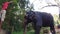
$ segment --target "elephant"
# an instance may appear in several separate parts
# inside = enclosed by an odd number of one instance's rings
[[[41,27],[50,27],[50,31],[52,34],[56,34],[54,26],[54,20],[53,16],[49,13],[44,12],[32,11],[27,11],[24,17],[24,34],[26,34],[27,30],[27,25],[32,22],[33,27],[35,31],[35,34],[40,34]]]

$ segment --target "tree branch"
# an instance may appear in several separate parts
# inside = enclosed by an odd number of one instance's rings
[[[49,7],[53,6],[60,7],[57,5],[48,5],[41,8],[42,9],[46,7]]]

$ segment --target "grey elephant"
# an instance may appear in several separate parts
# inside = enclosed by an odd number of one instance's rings
[[[40,34],[41,27],[50,27],[50,31],[52,34],[56,34],[55,31],[54,24],[54,20],[52,15],[48,13],[42,12],[30,11],[26,12],[26,15],[24,17],[24,34],[26,34],[27,30],[27,25],[32,22],[33,28],[34,26],[35,34]]]

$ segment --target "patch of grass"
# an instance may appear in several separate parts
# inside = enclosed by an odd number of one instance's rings
[[[21,32],[14,32],[11,34],[23,34],[22,30]],[[34,32],[27,32],[27,34],[34,34]]]
[[[27,34],[34,34],[34,30],[29,30],[31,31],[27,31]],[[23,34],[23,31],[19,32],[14,32],[11,34]],[[43,34],[43,30],[47,29],[48,30],[50,29],[48,28],[42,28],[40,34]]]
[[[23,34],[22,30],[21,32],[14,32],[11,34]],[[27,32],[27,34],[34,34],[34,32]],[[43,34],[42,31],[41,34]]]

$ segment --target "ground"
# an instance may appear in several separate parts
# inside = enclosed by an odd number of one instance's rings
[[[7,32],[5,30],[1,30],[0,33],[1,34],[5,34]]]
[[[19,32],[14,32],[11,34],[23,34],[23,31]],[[32,31],[28,31],[27,34],[34,34],[34,30],[30,30]],[[7,32],[4,30],[3,29],[0,33],[1,34],[5,34]],[[58,32],[58,29],[56,29],[56,34],[60,34],[60,28]],[[41,34],[43,34],[43,30],[41,30]]]

